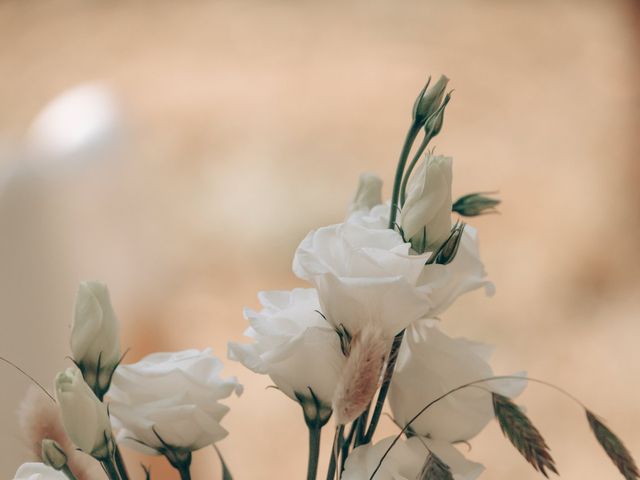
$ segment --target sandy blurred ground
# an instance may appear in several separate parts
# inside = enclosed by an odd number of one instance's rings
[[[448,73],[456,91],[437,150],[455,156],[454,193],[500,189],[502,214],[470,221],[480,229],[483,257],[499,293],[490,301],[476,293],[462,299],[444,318],[448,332],[496,344],[496,372],[523,370],[566,387],[607,419],[640,458],[639,252],[640,150],[639,12],[633,2],[618,1],[292,2],[2,0],[0,4],[0,149],[4,171],[0,213],[0,351],[49,385],[56,371],[64,367],[70,314],[77,282],[90,278],[108,281],[123,324],[123,345],[130,346],[129,361],[152,351],[211,346],[224,358],[228,339],[240,340],[245,326],[240,309],[256,305],[256,291],[300,286],[289,270],[294,248],[309,229],[341,220],[360,171],[371,170],[390,180],[415,94],[428,74]],[[111,87],[119,98],[126,118],[124,143],[100,162],[24,172],[20,155],[28,125],[45,103],[66,88],[96,79]],[[247,385],[245,395],[228,403],[233,407],[224,424],[232,434],[220,445],[237,479],[302,478],[306,459],[306,432],[297,406],[267,386],[269,381],[229,362],[226,370]],[[522,399],[549,442],[565,479],[619,478],[592,438],[578,409],[553,392],[533,385]],[[20,440],[14,412],[28,382],[0,366],[0,475],[8,479],[28,455]],[[475,442],[470,456],[488,466],[484,479],[539,478],[492,425]],[[195,478],[220,478],[212,450],[195,454]],[[153,461],[154,478],[174,478],[161,461]],[[136,479],[143,472],[131,463]]]

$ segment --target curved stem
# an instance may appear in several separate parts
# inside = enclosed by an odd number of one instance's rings
[[[401,184],[407,159],[410,153],[413,144],[417,135],[421,129],[420,124],[413,123],[408,132],[405,139],[398,163],[395,174],[388,228],[395,229],[395,224],[397,213],[399,207],[398,203]]]
[[[404,334],[404,330],[403,330],[395,336],[394,339],[385,371],[382,384],[371,419],[370,423],[363,441],[364,444],[371,442],[373,436],[378,424],[390,385],[391,380]]]
[[[422,142],[418,148],[412,160],[407,168],[401,183],[400,192],[400,204],[401,208],[404,204],[406,199],[406,188],[411,174],[417,163],[428,145],[431,138],[430,134],[426,134]]]
[[[586,409],[585,405],[576,397],[560,387],[549,382],[539,379],[510,375],[503,375],[484,378],[461,385],[446,392],[430,402],[417,413],[402,427],[401,432],[397,435],[381,457],[375,469],[369,479],[372,480],[380,468],[384,460],[394,446],[415,420],[416,420],[428,409],[437,402],[458,391],[468,387],[475,386],[478,384],[496,380],[502,380],[507,379],[538,383],[552,388],[566,396],[575,402],[581,407]]]
[[[308,425],[309,433],[309,453],[307,475],[307,480],[315,480],[317,475],[319,456],[320,449],[321,427],[319,423]]]

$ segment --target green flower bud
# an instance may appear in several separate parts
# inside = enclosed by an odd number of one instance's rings
[[[453,261],[457,253],[463,234],[466,224],[462,223],[456,223],[452,229],[448,238],[440,247],[437,251],[433,253],[426,263],[429,264],[436,264],[447,265]]]
[[[44,439],[41,443],[41,457],[44,464],[58,470],[63,469],[67,463],[67,456],[62,448],[55,440],[49,439]]]
[[[469,217],[481,215],[487,213],[493,213],[497,212],[495,207],[501,203],[501,200],[488,197],[483,193],[471,193],[461,197],[452,205],[452,210],[460,215]]]
[[[438,80],[433,87],[429,88],[430,80],[427,83],[418,96],[414,104],[413,115],[414,124],[423,125],[441,106],[447,84],[449,80],[446,76],[442,75]]]

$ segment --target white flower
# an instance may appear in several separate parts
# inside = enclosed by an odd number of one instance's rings
[[[459,296],[483,287],[486,295],[491,296],[495,293],[495,285],[487,279],[486,272],[480,256],[476,229],[468,225],[464,229],[461,241],[455,258],[448,265],[430,264],[425,266],[418,281],[418,285],[425,285],[429,287],[430,306],[423,316],[432,318],[444,312]]]
[[[67,477],[63,473],[41,463],[23,463],[18,469],[14,477],[14,480],[67,480]]]
[[[427,155],[414,171],[407,184],[406,199],[401,211],[399,223],[405,239],[409,240],[417,253],[436,250],[448,237],[451,229],[451,220],[452,198],[451,192],[452,176],[452,159],[448,157]]]
[[[418,285],[429,285],[429,308],[424,313],[423,317],[433,317],[442,313],[461,295],[479,288],[484,288],[486,294],[490,296],[494,294],[495,290],[493,283],[486,278],[486,272],[480,258],[477,235],[477,230],[466,224],[457,253],[453,261],[446,265],[433,264],[425,265],[418,281]],[[389,203],[377,205],[368,211],[362,210],[354,213],[348,217],[347,221],[369,229],[387,229],[389,214]]]
[[[251,325],[244,333],[256,343],[246,345],[235,343],[229,343],[229,358],[240,362],[254,372],[269,375],[277,387],[290,398],[297,400],[299,396],[310,397],[310,388],[313,393],[323,404],[330,406],[337,383],[346,360],[341,350],[339,337],[335,330],[321,315],[317,292],[313,289],[295,289],[291,291],[279,291],[261,292],[258,296],[263,308],[259,313],[246,308],[244,315]]]
[[[447,442],[424,438],[413,437],[407,440],[399,440],[393,447],[383,461],[375,476],[375,480],[411,480],[418,479],[431,451],[444,463],[450,468],[454,480],[475,480],[485,468],[480,464],[466,460],[458,450]],[[369,444],[358,447],[349,456],[346,462],[342,480],[368,480],[374,472],[382,457],[393,441],[393,437],[388,437],[375,444]]]
[[[357,211],[368,210],[382,202],[382,188],[383,182],[377,175],[366,172],[360,175],[357,191],[354,198],[349,206],[348,216]]]
[[[222,379],[219,374],[223,364],[212,354],[210,348],[202,351],[190,350],[173,353],[159,353],[151,354],[135,364],[121,365],[116,369],[109,394],[111,399],[110,410],[115,426],[119,428],[118,441],[149,455],[164,453],[166,445],[177,448],[193,451],[214,443],[225,437],[228,433],[218,424],[230,408],[219,403],[220,399],[226,398],[234,392],[241,393],[241,388],[235,378]]]
[[[67,434],[72,441],[80,450],[97,458],[106,458],[111,454],[113,449],[111,428],[106,406],[99,400],[91,389],[85,382],[79,369],[75,368],[70,368],[58,374],[55,381],[55,396],[60,409],[62,422]]]
[[[389,229],[371,229],[350,221],[321,228],[308,234],[296,251],[293,264],[293,271],[299,277],[309,281],[317,288],[323,313],[335,328],[345,327],[350,334],[354,335],[371,322],[377,323],[387,336],[391,337],[429,310],[428,286],[418,286],[418,280],[424,268],[425,258],[409,255],[409,244],[404,243],[399,234]]]
[[[121,357],[118,333],[118,322],[110,300],[108,288],[104,284],[97,282],[81,282],[77,294],[70,342],[74,360],[81,369],[86,381],[100,397],[108,389],[111,376]]]
[[[491,351],[488,346],[459,338],[450,338],[442,332],[431,321],[421,321],[407,328],[390,388],[389,399],[394,418],[400,425],[404,425],[430,402],[451,390],[464,384],[494,376],[488,361]],[[497,381],[481,384],[481,388],[469,387],[447,396],[435,403],[411,424],[412,430],[419,435],[449,442],[466,441],[478,434],[494,416],[491,394],[487,390],[495,391],[510,397],[519,393],[525,387],[525,381]]]

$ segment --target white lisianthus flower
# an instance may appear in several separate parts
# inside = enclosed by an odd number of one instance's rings
[[[461,338],[448,337],[431,321],[422,320],[407,329],[399,354],[388,397],[395,421],[403,426],[430,402],[435,400],[449,391],[464,384],[494,376],[488,361],[492,349],[488,346]],[[411,430],[418,435],[449,442],[466,441],[477,435],[494,416],[491,394],[488,390],[512,397],[520,393],[527,381],[523,380],[489,382],[481,384],[481,388],[469,387],[451,394],[435,403],[411,424]]]
[[[476,480],[485,468],[480,464],[466,460],[462,454],[453,446],[447,442],[425,438],[413,437],[407,440],[401,440],[396,443],[385,458],[375,476],[376,480],[410,480],[422,478],[420,475],[431,452],[437,456],[441,461],[448,466],[455,480]],[[391,444],[394,437],[388,437],[375,444],[369,444],[358,447],[349,456],[346,462],[342,480],[369,480],[379,463],[382,457]]]
[[[91,389],[85,382],[79,369],[75,368],[70,368],[58,374],[55,381],[55,396],[60,409],[62,422],[65,430],[72,442],[82,451],[98,459],[108,458],[113,452],[112,432],[106,405],[99,400]]]
[[[433,317],[443,313],[460,295],[483,287],[486,294],[490,296],[494,294],[495,290],[493,283],[488,280],[480,255],[476,229],[468,225],[464,229],[457,253],[453,261],[446,265],[433,264],[425,265],[418,281],[418,285],[428,286],[429,296],[429,302],[428,309],[424,311],[423,317]],[[390,205],[387,203],[378,205],[368,211],[362,210],[354,213],[348,217],[347,222],[356,224],[368,229],[378,229],[387,230]]]
[[[320,303],[315,289],[295,289],[291,291],[280,291],[260,292],[258,296],[263,309],[258,312],[248,309],[244,312],[245,318],[250,322],[250,326],[244,334],[255,341],[251,344],[229,343],[229,358],[240,362],[254,372],[269,375],[277,387],[290,398],[299,401],[301,397],[309,397],[312,392],[325,407],[330,408],[335,389],[346,360],[341,348],[339,336],[331,325],[325,319],[320,312]]]
[[[110,380],[114,370],[121,358],[120,346],[118,332],[118,321],[112,306],[108,289],[106,285],[98,282],[81,282],[77,294],[70,342],[74,361],[80,368],[87,382],[100,398],[108,389]]]
[[[42,463],[31,462],[22,464],[18,469],[14,477],[14,480],[67,480],[66,475],[59,471]]]
[[[369,210],[376,205],[382,203],[382,189],[383,181],[377,175],[367,172],[360,174],[358,187],[354,198],[350,204],[348,210],[348,215],[361,210]]]
[[[425,258],[409,255],[409,244],[405,243],[397,232],[387,229],[371,229],[353,222],[348,222],[321,228],[308,234],[296,251],[293,263],[293,271],[297,276],[310,282],[317,288],[323,313],[331,324],[337,329],[344,327],[351,335],[355,335],[365,326],[374,321],[390,338],[429,310],[429,286],[417,284],[424,267]]]
[[[164,454],[168,445],[175,449],[194,451],[218,441],[227,436],[227,431],[220,426],[220,421],[230,408],[218,402],[235,392],[240,395],[242,389],[235,378],[222,379],[219,375],[223,364],[212,354],[210,348],[202,351],[190,350],[172,353],[159,353],[151,354],[135,364],[121,365],[116,369],[109,394],[110,400],[110,412],[115,426],[119,428],[118,441],[146,454]]]
[[[436,250],[450,235],[451,225],[452,196],[451,192],[452,178],[452,159],[448,157],[427,155],[415,170],[408,181],[406,193],[406,200],[400,212],[399,224],[406,240],[411,242],[413,249],[419,253]]]

